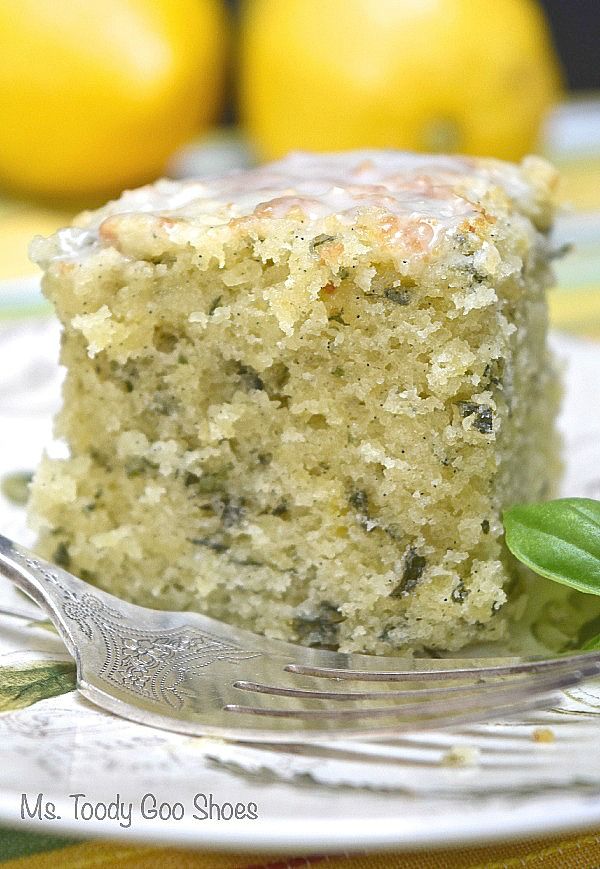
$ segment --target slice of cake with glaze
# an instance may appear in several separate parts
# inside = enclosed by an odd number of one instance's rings
[[[500,637],[514,569],[502,539],[501,509],[510,504],[550,496],[560,467],[554,424],[560,390],[546,345],[553,169],[541,159],[528,158],[518,166],[487,159],[433,157],[392,152],[357,152],[324,156],[296,154],[279,163],[212,181],[157,182],[79,218],[73,226],[33,245],[33,256],[45,271],[43,285],[63,325],[64,402],[56,424],[71,453],[67,460],[44,459],[35,478],[30,510],[39,531],[38,550],[91,582],[127,599],[154,607],[197,610],[270,635],[314,646],[381,653],[457,649],[474,639]]]

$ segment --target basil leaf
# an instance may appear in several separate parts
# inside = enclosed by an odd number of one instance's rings
[[[583,498],[565,498],[538,504],[516,505],[503,513],[506,544],[515,557],[540,575],[583,592],[600,595],[600,501]]]

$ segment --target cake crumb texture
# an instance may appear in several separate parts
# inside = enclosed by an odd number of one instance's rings
[[[196,610],[266,634],[310,646],[375,653],[453,651],[476,639],[502,637],[514,569],[502,538],[501,511],[505,505],[551,497],[559,471],[558,442],[554,427],[560,388],[546,344],[554,170],[542,160],[529,157],[518,166],[487,159],[431,157],[390,152],[356,152],[336,155],[293,155],[280,163],[210,182],[164,182],[129,193],[48,239],[36,239],[31,250],[45,272],[43,285],[63,325],[61,360],[68,370],[56,430],[69,446],[69,459],[43,459],[34,479],[30,507],[41,554],[118,596],[152,607]]]

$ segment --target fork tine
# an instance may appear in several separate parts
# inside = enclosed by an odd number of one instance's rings
[[[317,689],[295,688],[268,685],[247,681],[240,680],[233,683],[233,687],[250,692],[276,696],[293,697],[300,699],[354,700],[375,699],[389,699],[415,697],[427,697],[460,693],[470,693],[480,690],[493,683],[489,682],[478,682],[471,685],[437,688],[404,689],[381,691],[322,691]]]
[[[413,707],[412,712],[402,712],[403,706],[392,706],[385,708],[330,710],[299,710],[271,709],[232,704],[225,706],[224,711],[245,715],[280,718],[324,720],[331,720],[377,718],[406,718],[412,729],[426,722],[436,722],[436,726],[443,726],[437,723],[446,719],[453,726],[457,723],[474,720],[470,717],[465,719],[452,713],[466,707],[462,702],[459,706],[447,707],[439,707],[439,713],[424,715],[423,708],[420,704]],[[545,704],[540,697],[525,701],[499,704],[489,708],[490,716],[505,713],[509,709],[514,709],[519,712],[543,707]],[[480,708],[470,714],[478,720],[486,715]]]
[[[507,704],[500,707],[489,708],[484,711],[478,710],[462,714],[452,713],[436,717],[415,719],[403,722],[399,722],[369,731],[355,731],[356,737],[365,740],[378,740],[394,738],[400,734],[405,734],[417,731],[436,730],[481,722],[491,719],[495,720],[498,716],[507,718],[540,709],[545,708],[548,701],[548,695],[544,698],[537,697],[512,704]]]
[[[285,671],[293,674],[325,678],[361,681],[415,681],[460,680],[470,676],[479,677],[496,677],[514,675],[521,673],[530,674],[576,667],[580,664],[585,664],[590,677],[596,672],[600,675],[600,652],[586,652],[581,654],[534,661],[528,661],[505,665],[496,665],[469,667],[428,668],[403,670],[363,670],[323,667],[295,664],[289,664],[284,667]]]
[[[233,687],[245,691],[266,695],[312,700],[356,701],[372,699],[420,699],[427,701],[441,696],[458,695],[465,697],[484,692],[493,697],[493,692],[510,685],[512,691],[528,689],[533,693],[543,689],[544,683],[532,673],[532,679],[525,673],[514,677],[504,677],[502,682],[494,679],[474,681],[468,684],[449,687],[425,687],[414,689],[395,689],[367,691],[346,691],[342,690],[326,691],[315,688],[297,688],[278,685],[270,685],[243,680],[234,681]],[[428,681],[424,676],[423,681]]]
[[[265,707],[255,707],[238,704],[227,704],[223,707],[225,711],[253,715],[295,718],[322,719],[401,717],[430,717],[434,715],[446,715],[451,712],[471,708],[483,709],[488,708],[499,711],[506,705],[514,706],[518,703],[522,709],[522,703],[531,698],[531,683],[513,685],[491,688],[485,692],[478,692],[474,697],[467,692],[460,692],[460,696],[442,700],[436,697],[421,702],[398,704],[386,707],[356,707],[339,709],[285,709]],[[537,682],[535,700],[556,690],[578,684],[582,677],[580,670],[556,675],[551,679]],[[317,700],[322,698],[312,697]]]

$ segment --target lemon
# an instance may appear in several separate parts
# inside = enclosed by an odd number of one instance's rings
[[[247,0],[243,31],[241,71],[241,108],[248,132],[262,157],[277,157],[292,149],[331,150],[369,146],[434,151],[454,151],[516,159],[535,147],[541,119],[560,91],[560,75],[543,14],[533,0],[277,0]]]
[[[15,3],[0,3],[0,184],[40,194],[74,196],[111,193],[156,177],[175,148],[214,120],[220,101],[226,23],[220,0],[21,0]]]

